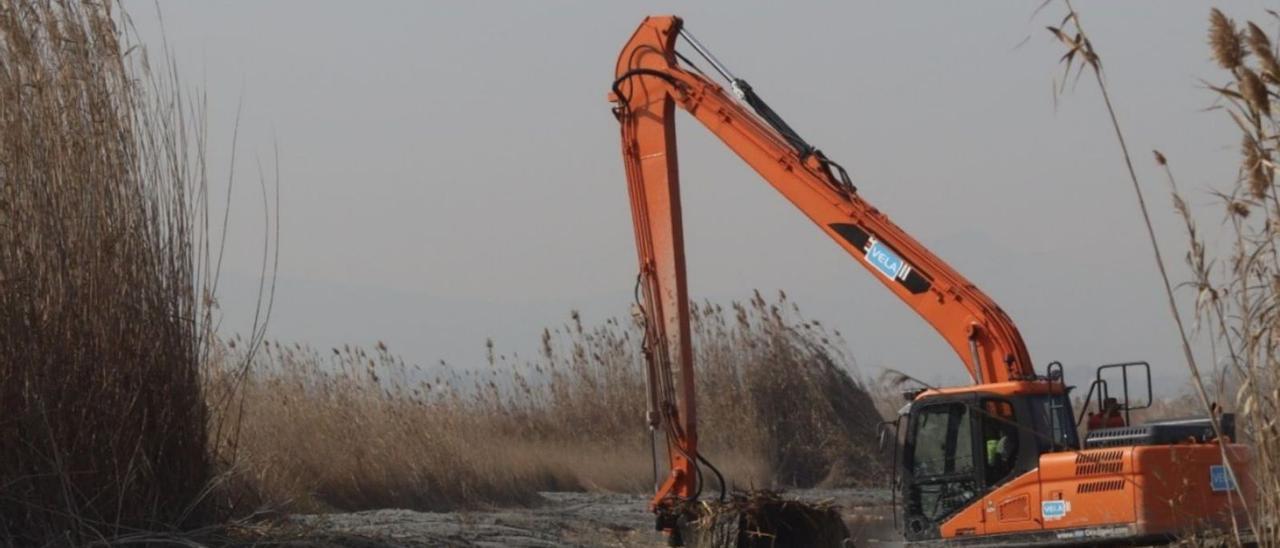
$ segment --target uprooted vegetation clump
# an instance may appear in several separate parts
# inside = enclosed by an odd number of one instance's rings
[[[791,499],[769,489],[735,493],[725,501],[690,501],[683,503],[677,510],[680,514],[680,534],[685,546],[692,548],[842,548],[850,534],[841,516],[839,507],[829,502],[803,502]]]
[[[483,369],[456,371],[408,366],[380,343],[371,351],[348,347],[321,353],[301,346],[268,345],[243,383],[244,408],[237,450],[242,491],[254,504],[274,503],[307,510],[375,508],[385,506],[434,509],[535,502],[538,491],[591,489],[640,492],[651,490],[654,479],[649,436],[644,425],[645,395],[639,325],[614,318],[589,328],[575,312],[567,324],[544,332],[540,355],[531,361],[499,354],[490,343],[490,359]],[[701,443],[705,453],[738,488],[862,484],[878,479],[882,464],[875,448],[875,427],[880,418],[869,395],[853,376],[839,336],[800,316],[797,308],[783,296],[771,303],[757,295],[745,304],[699,304],[694,318],[699,380]],[[214,367],[209,372],[216,388],[227,371]]]

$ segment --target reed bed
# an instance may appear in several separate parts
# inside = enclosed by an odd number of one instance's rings
[[[1280,67],[1277,42],[1256,22],[1237,23],[1217,8],[1209,10],[1208,52],[1226,75],[1204,84],[1212,96],[1212,111],[1221,112],[1240,134],[1240,160],[1228,184],[1207,189],[1209,199],[1220,206],[1210,215],[1191,208],[1192,199],[1176,183],[1173,160],[1154,150],[1155,163],[1164,173],[1172,198],[1174,211],[1185,227],[1185,261],[1192,276],[1177,286],[1195,293],[1194,323],[1185,326],[1174,297],[1175,288],[1166,269],[1128,147],[1116,117],[1097,52],[1083,30],[1078,12],[1066,0],[1067,16],[1050,31],[1067,46],[1066,69],[1090,70],[1104,98],[1133,184],[1168,296],[1171,315],[1178,326],[1195,399],[1205,414],[1214,414],[1218,404],[1238,413],[1238,438],[1255,448],[1251,479],[1257,483],[1258,500],[1247,501],[1248,511],[1226,543],[1239,544],[1246,538],[1240,532],[1252,530],[1260,546],[1280,546],[1280,435],[1275,418],[1280,408],[1280,190],[1275,177],[1280,115],[1273,107],[1273,99],[1280,96]],[[1190,347],[1195,336],[1209,344],[1212,363],[1206,367],[1198,363]],[[1201,226],[1221,226],[1221,236],[1206,236]]]
[[[306,511],[349,510],[392,506],[436,510],[504,504],[533,504],[540,490],[596,490],[644,492],[652,488],[654,474],[646,426],[639,325],[613,318],[589,328],[576,312],[565,325],[545,330],[540,355],[527,359],[500,354],[491,343],[489,362],[479,369],[425,368],[407,365],[380,343],[370,350],[348,347],[322,352],[300,346],[269,345],[254,363],[244,384],[246,408],[237,454],[244,466],[236,481],[244,506],[266,505]],[[744,304],[696,306],[695,337],[698,350],[701,437],[704,453],[724,471],[732,488],[865,484],[879,479],[882,463],[875,449],[875,426],[880,418],[870,397],[853,375],[838,336],[805,319],[784,296],[769,302],[757,295]],[[215,365],[209,373],[216,386],[226,373]],[[235,339],[225,349],[234,355]]]
[[[142,529],[169,530],[200,524],[212,515],[202,496],[212,474],[205,434],[207,410],[200,382],[208,309],[200,283],[202,158],[194,152],[195,124],[167,66],[152,74],[143,50],[131,48],[110,4],[52,0],[0,0],[0,403],[0,545],[85,545]]]
[[[1276,182],[1274,161],[1280,129],[1280,114],[1270,106],[1280,90],[1280,65],[1277,61],[1277,42],[1254,21],[1240,26],[1215,8],[1209,15],[1209,44],[1215,60],[1228,75],[1223,83],[1207,85],[1219,108],[1241,134],[1241,156],[1231,184],[1209,189],[1209,197],[1219,205],[1217,216],[1199,220],[1188,205],[1188,198],[1177,185],[1169,160],[1157,151],[1154,155],[1169,183],[1175,209],[1184,223],[1187,239],[1185,260],[1193,275],[1186,285],[1195,290],[1197,330],[1212,344],[1214,362],[1223,364],[1214,373],[1224,401],[1231,402],[1241,417],[1241,438],[1255,448],[1254,476],[1260,495],[1252,509],[1254,529],[1262,546],[1280,546],[1280,432],[1275,424],[1280,405],[1280,186]],[[1212,222],[1224,227],[1224,244],[1212,246],[1198,227]]]

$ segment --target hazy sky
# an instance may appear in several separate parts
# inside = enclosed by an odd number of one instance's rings
[[[849,168],[862,195],[994,297],[1017,320],[1038,368],[1060,359],[1078,383],[1103,362],[1149,359],[1165,384],[1177,383],[1185,370],[1123,164],[1093,82],[1086,77],[1055,102],[1052,90],[1063,48],[1044,29],[1064,12],[1056,2],[1032,18],[1036,2],[696,2],[470,2],[343,3],[309,2],[165,3],[162,8],[165,31],[188,83],[207,90],[215,186],[224,184],[237,105],[243,105],[223,298],[227,329],[243,329],[261,255],[262,219],[256,161],[270,172],[278,144],[281,193],[279,285],[272,337],[323,346],[384,340],[411,362],[480,364],[488,336],[505,352],[531,352],[540,330],[580,308],[589,322],[627,313],[636,266],[616,128],[606,97],[617,53],[646,13],[673,13],[810,141]],[[890,365],[938,381],[965,381],[962,365],[938,336],[692,119],[684,117],[679,131],[691,288],[696,298],[727,299],[784,288],[807,314],[842,331],[864,371]],[[1207,3],[1078,1],[1079,8],[1104,64],[1170,259],[1183,279],[1181,234],[1149,150],[1162,149],[1198,206],[1217,219],[1207,188],[1234,179],[1238,137],[1199,80],[1224,81],[1205,47]],[[160,44],[154,4],[126,2],[153,51]],[[1232,2],[1229,15],[1269,22],[1261,2]]]

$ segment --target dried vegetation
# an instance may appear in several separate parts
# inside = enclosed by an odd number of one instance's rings
[[[143,529],[169,529],[197,524],[211,515],[203,493],[211,477],[199,367],[207,339],[206,302],[200,299],[202,158],[189,154],[196,131],[167,67],[153,74],[139,49],[131,54],[110,4],[41,0],[0,0],[0,403],[0,545],[83,545]]]
[[[171,65],[152,73],[143,52],[129,47],[108,4],[48,0],[0,0],[0,403],[0,545],[81,545],[153,530],[191,527],[219,515],[208,492],[218,485],[232,511],[243,513],[265,506],[317,510],[397,506],[432,509],[535,502],[537,490],[552,489],[646,490],[654,479],[645,427],[638,327],[625,319],[587,328],[578,317],[545,333],[541,355],[528,359],[492,353],[487,367],[439,376],[405,364],[384,348],[323,351],[274,344],[257,353],[260,334],[212,345],[209,331],[212,297],[200,119],[179,92]],[[1197,322],[1183,331],[1199,403],[1228,400],[1241,416],[1241,435],[1258,449],[1254,478],[1262,484],[1249,517],[1264,546],[1279,544],[1273,516],[1280,515],[1280,395],[1280,193],[1274,177],[1280,126],[1272,101],[1280,92],[1276,42],[1256,23],[1237,24],[1216,9],[1209,18],[1211,53],[1228,77],[1208,87],[1241,136],[1241,161],[1233,184],[1212,190],[1221,215],[1199,219],[1180,190],[1173,187],[1175,209],[1185,223]],[[803,318],[784,296],[770,303],[757,295],[745,304],[694,306],[703,449],[740,488],[854,484],[878,480],[882,467],[873,450],[877,406],[854,376],[838,336]],[[1067,46],[1066,67],[1092,71],[1110,110],[1100,59],[1068,3],[1069,14],[1052,32]],[[1196,333],[1212,343],[1215,364],[1206,382],[1188,347]],[[1226,245],[1211,245],[1199,226],[1223,224]],[[1115,125],[1141,207],[1147,209],[1120,128]],[[1169,160],[1157,152],[1157,161],[1174,183]],[[1174,318],[1181,322],[1166,275]]]
[[[686,525],[682,530],[683,541],[689,548],[840,548],[847,545],[850,534],[842,518],[839,508],[829,503],[806,503],[788,499],[773,491],[762,490],[737,494],[723,502],[687,502],[681,509]]]
[[[304,347],[271,345],[259,356],[245,382],[245,415],[236,453],[244,468],[239,480],[247,505],[271,504],[306,510],[355,509],[394,506],[433,509],[534,502],[537,491],[591,489],[644,492],[653,486],[650,441],[644,425],[644,392],[637,324],[612,319],[590,328],[575,313],[566,325],[545,331],[540,355],[529,360],[498,354],[491,344],[489,365],[482,369],[438,374],[404,364],[379,343],[372,351],[349,347],[321,353]],[[878,480],[879,458],[875,453],[875,424],[881,420],[863,386],[852,377],[838,337],[815,322],[804,320],[784,296],[770,304],[757,295],[746,304],[696,306],[695,332],[700,370],[701,426],[705,454],[724,471],[735,488],[858,484]],[[707,491],[719,487],[708,478]]]
[[[1090,69],[1105,100],[1144,218],[1169,299],[1170,311],[1179,328],[1196,401],[1207,415],[1218,401],[1239,414],[1238,437],[1256,449],[1252,477],[1258,483],[1259,500],[1248,502],[1248,514],[1237,523],[1237,532],[1251,528],[1261,546],[1280,546],[1280,435],[1275,418],[1280,410],[1280,187],[1275,180],[1275,159],[1280,141],[1280,122],[1271,103],[1280,93],[1280,64],[1277,60],[1277,44],[1257,23],[1249,22],[1242,27],[1218,9],[1210,10],[1208,44],[1213,59],[1228,75],[1224,83],[1205,83],[1214,96],[1214,110],[1224,113],[1241,135],[1241,161],[1231,183],[1208,189],[1217,214],[1198,214],[1176,182],[1170,159],[1155,150],[1156,165],[1164,172],[1172,194],[1174,211],[1184,223],[1186,239],[1186,262],[1192,277],[1180,286],[1195,291],[1194,325],[1185,327],[1174,298],[1174,293],[1124,137],[1113,110],[1098,55],[1084,33],[1078,14],[1067,1],[1068,14],[1060,26],[1049,29],[1069,47],[1064,59],[1068,73],[1073,66]],[[1207,368],[1198,364],[1189,344],[1192,336],[1200,336],[1212,349],[1212,364]],[[1200,227],[1204,225],[1222,226],[1221,237],[1207,237]],[[1236,533],[1227,542],[1238,543],[1245,537]]]

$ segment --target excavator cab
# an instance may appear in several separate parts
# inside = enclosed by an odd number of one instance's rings
[[[954,389],[930,390],[920,394],[902,411],[906,422],[900,466],[903,475],[900,484],[902,499],[903,535],[911,541],[943,538],[943,526],[994,489],[1038,467],[1041,454],[1079,448],[1068,392],[1060,382],[1038,380],[1013,382]],[[976,527],[962,527],[956,534],[984,534]]]

